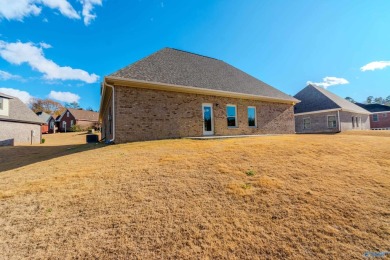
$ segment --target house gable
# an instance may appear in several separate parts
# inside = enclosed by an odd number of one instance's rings
[[[303,113],[319,111],[324,111],[329,110],[340,109],[340,106],[338,105],[328,97],[325,95],[312,85],[309,85],[303,89],[294,96],[296,98],[302,101],[295,106],[294,113],[298,114]]]

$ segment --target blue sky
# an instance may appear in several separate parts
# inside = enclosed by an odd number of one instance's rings
[[[358,101],[364,101],[368,95],[386,97],[390,95],[390,14],[390,1],[325,0],[269,1],[232,1],[188,0],[184,1],[160,0],[16,0],[0,0],[0,91],[14,93],[24,99],[31,97],[44,98],[51,97],[63,102],[78,101],[82,107],[99,109],[100,85],[103,77],[164,47],[172,47],[220,59],[291,95],[295,94],[309,82],[315,83],[343,97],[349,96]]]

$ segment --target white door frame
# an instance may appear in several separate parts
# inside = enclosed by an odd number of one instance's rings
[[[202,121],[203,135],[214,135],[214,126],[213,109],[213,104],[209,103],[203,103],[202,106]],[[211,131],[207,131],[205,128],[204,119],[204,114],[205,110],[204,109],[205,107],[209,107],[211,108],[210,113],[211,111]]]

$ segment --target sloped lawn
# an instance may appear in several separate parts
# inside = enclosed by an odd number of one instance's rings
[[[63,145],[64,152],[55,156],[51,153],[25,153],[20,157],[29,162],[21,165],[8,165],[0,174],[0,258],[101,258],[139,259],[170,258],[218,258],[241,259],[249,258],[318,259],[340,259],[363,258],[366,252],[390,251],[390,135],[385,132],[351,132],[346,134],[328,135],[293,135],[199,141],[191,140],[168,140],[107,146],[101,145],[81,145],[77,142]],[[12,152],[17,157],[17,148],[0,148],[0,157]],[[45,145],[62,143],[51,136]],[[71,152],[74,145],[77,152]]]

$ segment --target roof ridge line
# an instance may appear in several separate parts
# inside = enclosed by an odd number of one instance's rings
[[[213,57],[212,57],[200,54],[192,52],[179,49],[170,47],[165,47],[168,49],[169,49],[182,52],[190,54],[199,56],[215,60],[222,61],[224,61]]]

